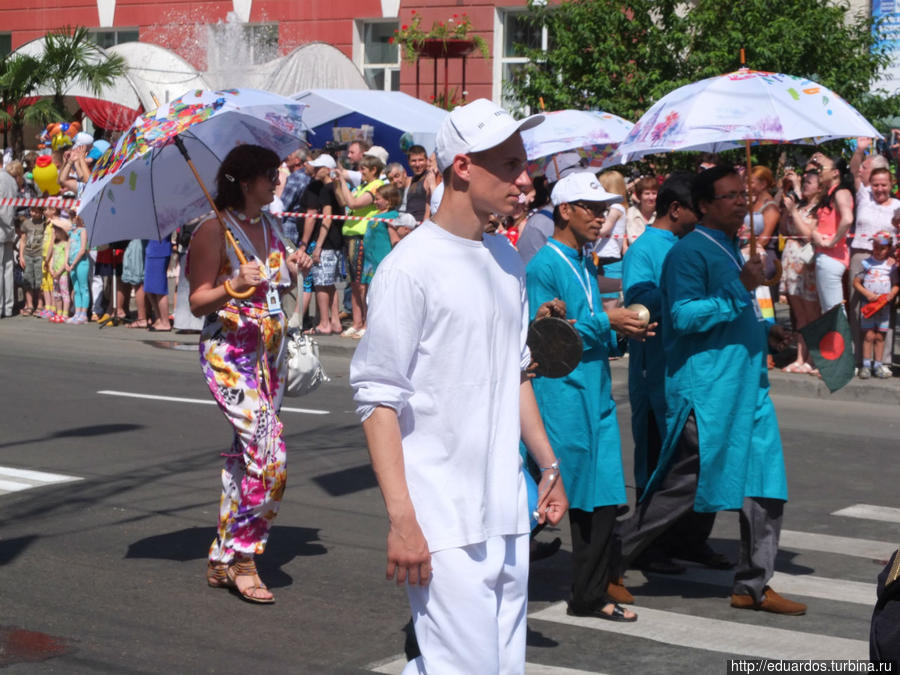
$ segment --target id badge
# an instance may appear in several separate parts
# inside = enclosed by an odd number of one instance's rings
[[[765,320],[763,313],[758,300],[755,294],[751,294],[751,303],[753,307],[757,320],[761,322]]]
[[[267,308],[270,315],[276,315],[282,312],[281,300],[280,299],[280,294],[277,287],[271,284],[266,295]]]

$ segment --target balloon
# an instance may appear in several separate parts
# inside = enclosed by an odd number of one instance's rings
[[[58,170],[52,159],[49,155],[44,155],[37,158],[33,172],[34,182],[41,191],[53,196],[57,195],[61,189],[58,180]]]

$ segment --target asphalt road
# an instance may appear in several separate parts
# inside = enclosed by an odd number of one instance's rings
[[[288,488],[267,552],[259,561],[260,572],[278,598],[274,607],[253,606],[205,585],[205,554],[214,533],[219,489],[220,454],[230,443],[230,432],[210,400],[196,360],[195,336],[162,336],[127,329],[53,325],[30,319],[0,320],[0,421],[0,664],[13,673],[237,673],[249,672],[326,673],[399,672],[408,609],[403,591],[384,580],[385,517],[347,385],[349,350],[329,343],[323,347],[325,366],[334,380],[309,397],[285,403],[307,411],[282,413],[289,454]],[[729,576],[693,568],[683,577],[628,575],[641,619],[627,627],[597,620],[571,621],[563,612],[570,562],[567,527],[540,537],[562,536],[563,551],[532,566],[528,659],[530,674],[722,673],[728,657],[817,658],[865,657],[875,578],[900,535],[895,459],[900,431],[896,404],[776,395],[791,490],[774,588],[810,605],[806,617],[782,617],[731,609],[727,604]],[[737,552],[737,515],[719,515],[712,545],[735,558]],[[616,367],[614,390],[627,439],[628,409],[623,368]],[[625,440],[624,456],[629,477],[631,445]],[[140,398],[98,392],[116,392],[163,398]]]

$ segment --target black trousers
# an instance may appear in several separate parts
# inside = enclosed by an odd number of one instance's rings
[[[670,556],[674,557],[702,549],[710,535],[714,525],[716,513],[700,513],[692,510],[680,518],[668,529],[663,532],[647,549],[647,555],[653,557]],[[648,413],[648,433],[647,464],[649,473],[653,472],[657,466],[664,439],[659,435],[659,428],[652,409]],[[638,490],[637,497],[640,501],[642,491]]]
[[[607,505],[588,511],[572,508],[568,510],[572,540],[573,580],[570,606],[577,611],[589,611],[602,607],[608,603],[607,589],[611,574],[618,565],[619,551],[618,541],[613,535],[616,522],[617,505]]]

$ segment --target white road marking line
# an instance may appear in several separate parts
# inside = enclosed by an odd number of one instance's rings
[[[530,615],[528,619],[541,620],[643,638],[671,645],[738,655],[778,659],[869,659],[869,642],[825,635],[694,616],[642,607],[636,608],[639,618],[635,623],[620,623],[585,617],[574,617],[566,615],[566,603],[562,602]]]
[[[165,396],[116,391],[106,390],[100,390],[97,394],[153,400],[172,402],[178,402],[209,405],[216,405],[216,402],[212,400]],[[317,415],[325,415],[330,414],[329,411],[323,410],[288,407],[282,407],[280,412],[290,412]]]
[[[0,466],[0,476],[18,478],[43,483],[49,483],[66,482],[76,480],[81,480],[81,478],[77,477],[60,474],[30,470],[18,469],[10,467],[4,467]]]
[[[785,595],[797,595],[858,604],[873,607],[876,601],[876,584],[808,575],[795,575],[776,572],[769,583],[779,593]],[[689,567],[685,573],[677,576],[667,576],[672,582],[685,581],[692,583],[701,583],[719,587],[732,588],[734,576],[733,570],[717,570],[693,567]],[[630,573],[626,585],[629,589],[638,588],[643,584],[629,582],[632,577]],[[651,575],[653,579],[660,579],[661,575]],[[634,575],[634,579],[640,579],[640,575]]]
[[[779,542],[780,548],[795,549],[833,553],[869,559],[886,560],[897,550],[897,543],[885,542],[873,540],[787,530],[782,530]]]
[[[0,466],[0,495],[26,490],[52,484],[82,480],[82,478],[74,476],[69,476],[61,474],[5,467]]]
[[[550,666],[539,664],[525,663],[525,675],[603,675],[595,671],[587,671],[561,667]],[[407,664],[407,660],[405,656],[399,656],[397,657],[391,657],[385,661],[379,661],[364,667],[365,670],[386,675],[400,675]]]
[[[896,523],[900,523],[900,508],[889,507],[865,504],[857,504],[834,512],[830,515]]]

